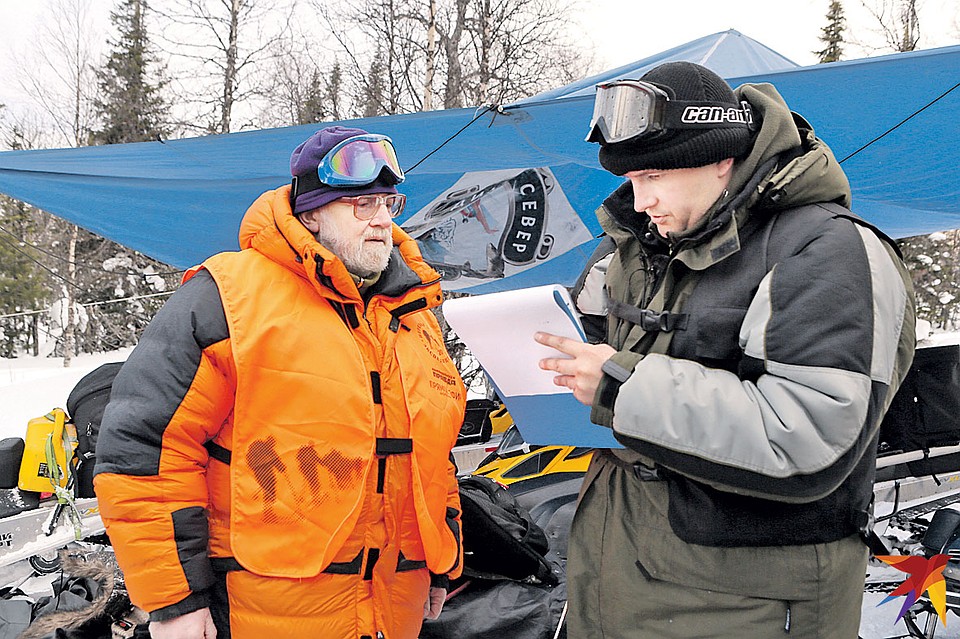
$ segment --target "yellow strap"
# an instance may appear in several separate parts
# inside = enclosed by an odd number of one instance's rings
[[[47,435],[45,443],[46,474],[55,487],[59,487],[60,482],[62,478],[62,473],[57,460],[54,443],[55,431]]]

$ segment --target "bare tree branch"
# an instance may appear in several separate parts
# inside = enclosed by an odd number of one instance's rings
[[[96,90],[94,43],[97,39],[91,26],[89,0],[64,0],[53,9],[48,19],[44,20],[36,37],[38,61],[17,59],[17,67],[21,72],[18,82],[23,90],[36,102],[66,143],[72,146],[84,146],[95,119],[93,101]]]
[[[275,42],[289,30],[294,4],[285,0],[168,0],[156,12],[161,17],[163,49],[171,56],[171,67],[178,62],[180,66],[180,86],[194,86],[182,97],[200,108],[211,132],[226,133],[234,129],[234,107],[246,106],[248,111],[255,111],[249,103],[268,95],[269,83],[267,69],[275,60]]]
[[[920,25],[918,11],[920,4],[917,0],[874,0],[870,2],[863,0],[862,3],[864,7],[876,21],[877,28],[874,32],[879,33],[885,44],[886,48],[896,52],[912,51],[916,49],[920,38]]]

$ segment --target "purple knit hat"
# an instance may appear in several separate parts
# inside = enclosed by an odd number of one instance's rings
[[[295,149],[291,155],[290,164],[291,176],[298,177],[308,175],[316,176],[317,167],[322,159],[334,146],[348,138],[369,133],[367,131],[335,125],[319,130]],[[380,177],[373,183],[356,188],[334,187],[320,183],[317,188],[304,192],[300,189],[301,193],[295,197],[293,210],[294,214],[299,214],[322,206],[341,197],[386,193],[397,193],[396,187]]]

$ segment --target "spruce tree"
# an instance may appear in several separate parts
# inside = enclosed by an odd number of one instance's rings
[[[339,62],[335,62],[327,77],[325,89],[326,93],[327,110],[332,120],[340,120],[345,117],[341,103],[341,94],[344,89],[343,84],[343,72]]]
[[[103,67],[97,72],[100,96],[94,101],[97,112],[102,121],[102,127],[92,133],[93,143],[106,144],[146,141],[168,136],[169,108],[160,94],[164,85],[163,72],[152,49],[145,24],[145,15],[148,11],[147,0],[123,0],[111,14],[111,20],[118,33],[117,40],[111,42],[112,50]]]
[[[945,331],[955,331],[960,323],[960,230],[950,230],[919,236],[904,238],[898,242],[913,280],[916,298],[917,318],[928,320],[933,328]]]
[[[314,69],[306,86],[302,101],[299,106],[297,120],[296,124],[310,124],[320,122],[324,120],[326,116],[325,99],[322,83],[319,72]]]
[[[379,50],[371,63],[367,79],[367,84],[363,88],[360,103],[362,117],[373,117],[387,114],[384,104],[386,92],[386,87],[383,79],[386,72],[386,66],[383,60],[383,53]]]
[[[47,307],[52,300],[52,280],[46,267],[41,263],[43,257],[35,246],[39,229],[37,210],[22,202],[0,194],[0,358],[11,358],[25,352],[37,355],[40,343],[41,320],[47,319],[39,312]],[[30,147],[20,125],[13,125],[4,142],[11,150],[24,150]]]
[[[822,50],[814,52],[819,57],[819,63],[826,63],[839,61],[843,53],[842,45],[845,26],[845,19],[842,5],[839,0],[832,0],[826,16],[827,24],[822,29],[819,39],[826,45]]]
[[[334,63],[332,69],[323,76],[319,70],[314,69],[304,92],[303,101],[299,108],[298,120],[297,124],[306,124],[317,123],[329,120],[338,120],[343,119],[340,106],[340,93],[343,89],[342,84],[342,71],[339,63]]]
[[[86,307],[89,319],[86,332],[77,336],[77,352],[96,352],[135,344],[141,332],[165,300],[149,296],[172,290],[178,278],[175,269],[82,229],[76,242],[75,281],[77,301]],[[153,52],[146,27],[147,0],[120,0],[111,14],[111,20],[117,32],[117,39],[111,42],[111,52],[97,73],[99,90],[95,105],[102,127],[91,133],[91,143],[112,144],[150,141],[168,137],[169,106],[161,95],[165,82],[163,69]]]

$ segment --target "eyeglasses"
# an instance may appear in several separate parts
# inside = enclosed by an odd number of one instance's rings
[[[334,187],[356,187],[370,184],[378,179],[382,171],[386,168],[388,181],[391,185],[401,183],[405,176],[399,164],[394,146],[389,136],[375,134],[363,134],[346,139],[334,146],[320,161],[317,170],[317,175],[322,183]]]
[[[375,217],[381,206],[386,206],[390,214],[391,218],[395,218],[403,211],[405,204],[406,196],[402,194],[382,194],[378,195],[365,195],[349,197],[342,197],[337,200],[348,203],[353,204],[353,214],[358,220],[367,221]]]
[[[640,80],[618,80],[597,85],[593,115],[586,141],[611,144],[629,140],[654,139],[669,130],[678,129],[745,128],[752,129],[753,123],[752,112],[747,102],[742,102],[739,108],[728,103],[722,102],[671,100],[667,93],[658,86]]]

